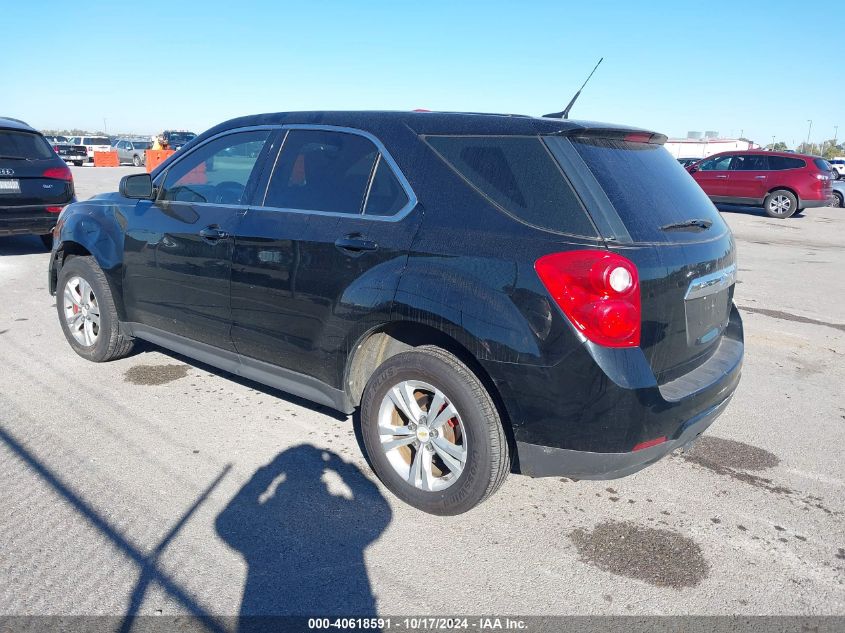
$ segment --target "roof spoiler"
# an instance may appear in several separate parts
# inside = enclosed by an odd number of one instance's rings
[[[609,128],[577,128],[558,132],[554,135],[586,138],[607,139],[633,143],[644,143],[656,145],[663,145],[667,140],[667,136],[662,134],[645,130]]]

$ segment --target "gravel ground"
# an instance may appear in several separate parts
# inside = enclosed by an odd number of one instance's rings
[[[452,518],[431,517],[399,503],[377,482],[359,452],[351,421],[322,408],[144,344],[128,359],[99,365],[79,359],[64,341],[46,285],[47,256],[37,238],[0,238],[0,509],[0,614],[340,613],[345,614],[772,614],[845,615],[845,467],[840,453],[845,442],[845,407],[841,400],[845,378],[845,212],[823,207],[782,222],[752,210],[723,213],[738,238],[740,272],[736,300],[745,318],[747,348],[743,379],[731,405],[691,453],[669,458],[634,476],[609,482],[579,482],[511,476],[496,496],[469,514]],[[135,169],[73,168],[80,198],[116,188],[118,177]]]

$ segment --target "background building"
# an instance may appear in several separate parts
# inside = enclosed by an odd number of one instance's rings
[[[668,139],[664,146],[675,158],[703,158],[724,151],[755,149],[761,147],[748,139],[720,138],[717,131],[708,131],[704,133],[694,131],[690,131],[685,139]]]

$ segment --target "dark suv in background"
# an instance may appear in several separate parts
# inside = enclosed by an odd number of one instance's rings
[[[741,318],[732,301],[736,273],[735,242],[716,209],[663,146],[663,135],[617,126],[547,118],[453,113],[316,112],[258,115],[232,120],[209,130],[149,174],[125,176],[118,191],[72,205],[61,215],[49,270],[50,290],[57,295],[58,320],[72,349],[90,361],[105,361],[129,355],[136,337],[349,414],[359,409],[363,444],[374,471],[395,495],[428,513],[455,514],[468,510],[496,491],[512,469],[534,476],[611,479],[634,472],[698,437],[725,408],[738,383],[744,350]]]
[[[52,231],[59,213],[64,206],[75,200],[71,171],[40,132],[18,119],[0,117],[0,236],[28,234],[39,235],[48,249],[52,243]]]
[[[824,159],[800,154],[762,151],[721,152],[686,168],[712,200],[718,203],[751,206],[761,206],[771,218],[788,218],[806,208],[826,206],[831,196],[831,167]]]

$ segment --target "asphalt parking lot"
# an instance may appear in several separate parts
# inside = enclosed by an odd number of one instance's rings
[[[64,341],[46,285],[48,257],[37,238],[0,238],[0,535],[0,614],[340,613],[345,614],[778,614],[845,615],[845,402],[845,209],[819,208],[788,220],[772,220],[756,209],[724,212],[738,242],[740,271],[736,297],[746,323],[745,374],[731,405],[691,453],[671,457],[627,479],[597,483],[512,476],[493,498],[467,515],[449,518],[426,515],[398,502],[378,483],[360,453],[351,421],[295,398],[145,345],[128,359],[99,365],[83,361]],[[119,176],[137,169],[72,167],[79,197],[116,189]]]

